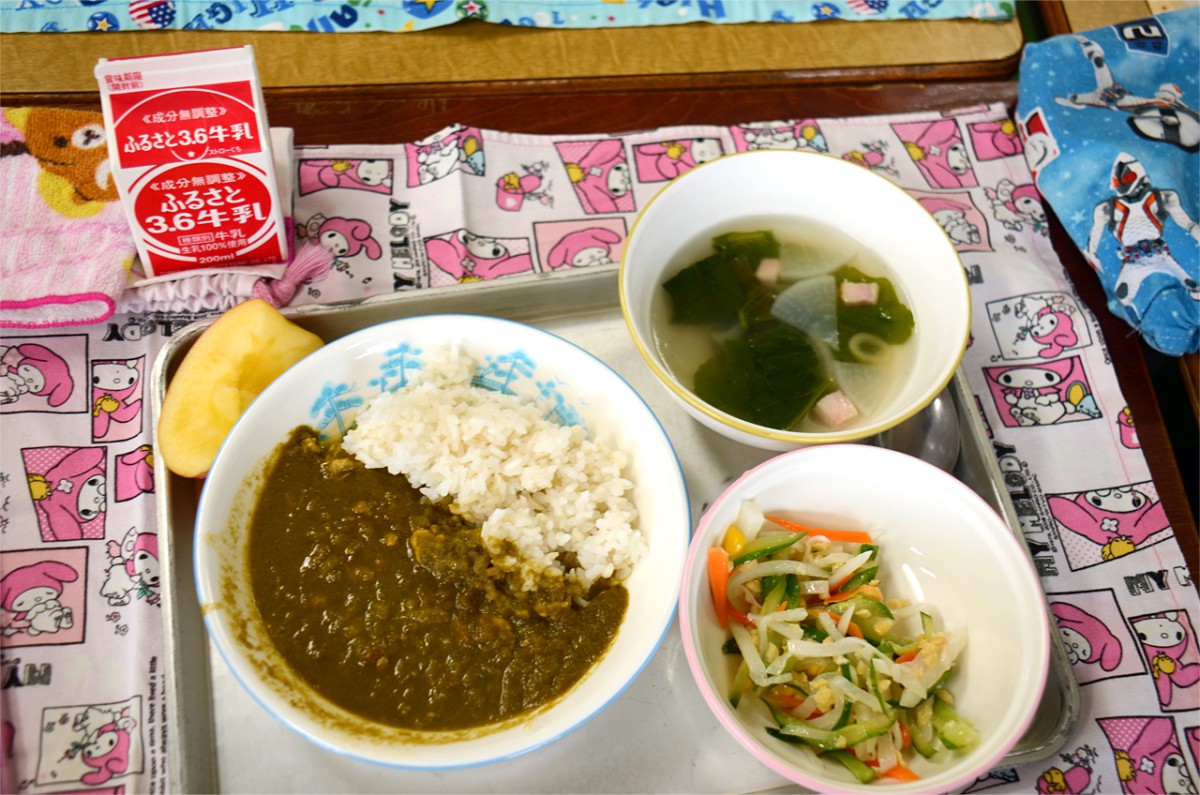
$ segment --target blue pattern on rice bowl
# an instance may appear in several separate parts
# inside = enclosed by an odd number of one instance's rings
[[[620,582],[629,576],[635,563],[647,553],[647,545],[637,525],[637,510],[630,497],[633,485],[623,474],[628,465],[626,453],[589,438],[581,425],[562,426],[546,418],[547,408],[518,396],[471,386],[475,362],[457,349],[429,354],[411,383],[367,401],[343,440],[343,447],[370,468],[385,468],[392,474],[403,475],[430,500],[449,503],[451,509],[482,527],[482,537],[499,569],[519,572],[526,588],[532,588],[541,574],[556,574],[575,579],[587,587],[604,580]]]

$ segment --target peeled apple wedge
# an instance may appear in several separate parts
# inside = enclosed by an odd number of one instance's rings
[[[167,389],[158,422],[158,451],[169,470],[184,477],[201,477],[208,472],[223,442],[237,420],[257,395],[288,368],[325,344],[319,337],[291,322],[265,300],[250,299],[221,314],[197,339],[180,364]]]

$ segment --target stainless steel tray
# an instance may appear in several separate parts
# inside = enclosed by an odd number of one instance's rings
[[[169,784],[174,792],[694,792],[802,791],[757,762],[727,735],[708,710],[688,672],[677,622],[639,678],[607,709],[579,730],[530,754],[481,768],[431,772],[382,768],[351,760],[318,748],[272,719],[236,682],[208,640],[196,596],[191,548],[199,484],[167,473],[160,460],[156,474],[160,545],[166,577],[163,602],[167,680]],[[530,323],[577,343],[607,363],[637,389],[659,417],[682,461],[695,520],[729,480],[772,454],[723,439],[679,410],[640,358],[619,312],[615,266],[581,272],[542,275],[380,296],[358,301],[285,310],[292,320],[329,341],[359,329],[399,317],[450,312],[501,316]],[[1079,717],[1079,689],[1056,631],[1049,680],[1037,718],[1004,763],[1017,766],[1050,759],[1064,745]],[[1020,538],[1021,528],[961,368],[949,388],[960,418],[962,442],[954,473],[989,502]],[[155,417],[171,376],[207,321],[184,328],[161,351],[151,375]]]

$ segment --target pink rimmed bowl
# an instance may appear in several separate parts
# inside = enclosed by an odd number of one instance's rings
[[[716,719],[753,756],[783,777],[821,793],[939,793],[959,789],[1004,763],[1004,758],[1031,725],[1047,681],[1051,636],[1045,595],[1026,549],[999,515],[965,484],[930,464],[894,451],[854,443],[806,447],[776,456],[741,476],[711,503],[693,536],[685,566],[680,603],[680,620],[685,652],[694,679]],[[706,569],[707,549],[719,544],[744,499],[754,499],[763,510],[816,526],[869,531],[880,546],[880,578],[885,597],[900,596],[934,606],[948,628],[963,627],[969,638],[949,684],[958,712],[973,721],[981,739],[973,749],[929,760],[913,754],[909,764],[921,780],[903,783],[882,778],[862,785],[838,762],[820,758],[806,747],[773,739],[763,728],[774,723],[762,701],[745,696],[735,710],[728,697],[739,657],[721,651],[727,634],[717,622]]]

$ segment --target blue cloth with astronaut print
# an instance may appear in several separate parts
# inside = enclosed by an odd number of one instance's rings
[[[1200,86],[1198,48],[1200,5],[1086,32],[1060,36],[1027,46],[1021,66],[1018,114],[1028,161],[1037,185],[1103,283],[1110,310],[1138,330],[1148,345],[1171,356],[1195,351],[1200,347]]]

